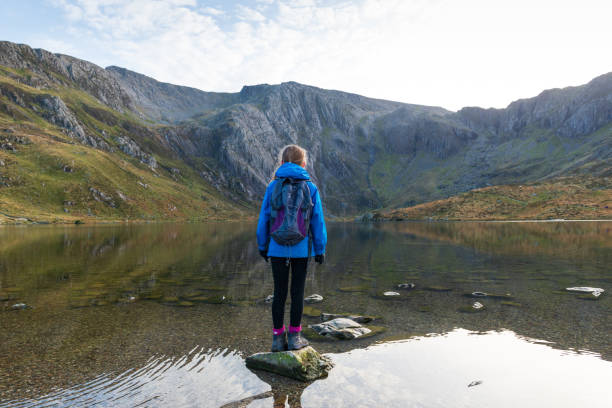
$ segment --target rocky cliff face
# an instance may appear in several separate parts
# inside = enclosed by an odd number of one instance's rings
[[[230,93],[205,92],[198,89],[159,82],[151,78],[120,67],[113,66],[105,68],[107,72],[117,80],[139,110],[155,121],[166,123],[173,123],[187,119],[207,111],[228,106],[239,101],[239,95]]]
[[[573,172],[593,172],[608,168],[612,154],[612,74],[603,75],[582,86],[545,91],[536,97],[514,102],[504,109],[483,109],[470,106],[454,113],[437,107],[413,105],[374,99],[348,93],[321,89],[292,82],[275,85],[244,86],[239,93],[213,93],[164,83],[118,67],[101,68],[87,62],[3,41],[0,45],[0,65],[35,73],[29,77],[20,76],[19,81],[30,81],[35,88],[71,86],[86,92],[108,107],[118,112],[131,111],[160,125],[155,127],[122,125],[121,132],[110,139],[119,150],[152,167],[157,165],[153,152],[179,159],[193,168],[200,177],[232,201],[256,206],[278,163],[278,154],[282,146],[296,142],[309,150],[308,169],[321,191],[328,209],[335,214],[346,215],[382,206],[404,206],[449,196],[480,186],[531,181]],[[78,120],[65,113],[67,120],[45,119],[74,133],[81,142],[92,145],[103,142],[94,130],[83,128],[83,135],[91,135],[95,139],[80,136]],[[121,123],[104,120],[106,114],[98,108],[93,116],[116,129]]]
[[[128,94],[111,73],[95,64],[62,54],[54,54],[42,49],[33,49],[26,45],[0,41],[0,65],[11,68],[27,70],[37,75],[27,84],[36,88],[46,88],[51,87],[55,84],[68,85],[76,84],[79,88],[84,90],[112,109],[122,112],[126,110],[137,110]]]

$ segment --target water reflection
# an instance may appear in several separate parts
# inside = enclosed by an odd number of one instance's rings
[[[155,386],[157,379],[140,370],[137,378],[126,375],[149,365],[151,356],[173,367],[186,356],[214,354],[214,350],[233,350],[227,356],[215,355],[236,373],[235,393],[222,394],[223,387],[197,385],[222,395],[214,403],[271,407],[274,400],[295,406],[308,401],[309,391],[330,381],[308,387],[302,398],[299,384],[264,375],[255,376],[239,367],[241,356],[269,348],[270,308],[262,300],[273,291],[269,265],[260,260],[253,236],[253,224],[204,224],[169,224],[126,226],[0,228],[0,400],[38,401],[41,395],[53,395],[65,401],[78,394],[72,387],[94,387],[102,405],[106,397],[93,381],[108,384],[123,375],[131,381],[125,390],[126,406],[136,401],[132,396],[158,395],[177,404],[199,401],[203,394],[186,392],[184,402]],[[375,323],[385,330],[379,335],[350,342],[314,342],[316,349],[341,356],[348,350],[363,349],[378,341],[418,338],[428,333],[447,333],[459,327],[476,332],[508,329],[522,337],[549,340],[548,350],[587,350],[596,354],[595,359],[612,360],[612,307],[610,266],[612,262],[612,223],[537,223],[517,224],[481,223],[390,223],[378,225],[333,224],[329,228],[330,245],[326,265],[311,265],[305,291],[324,295],[325,301],[310,308],[305,324],[317,322],[319,312],[363,314],[380,317]],[[505,296],[481,299],[487,309],[478,313],[461,313],[473,300],[463,295],[478,291]],[[607,290],[598,300],[588,299],[561,290],[569,286],[597,286]],[[414,282],[417,288],[391,300],[380,295],[404,282]],[[183,369],[171,368],[173,384],[191,383]],[[11,306],[19,302],[32,308],[12,312]],[[207,377],[222,377],[229,373],[216,368]],[[365,369],[367,356],[354,361]],[[250,389],[253,381],[264,388]],[[130,394],[133,385],[140,394]]]
[[[612,363],[602,360],[595,354],[556,350],[548,345],[524,339],[509,331],[481,333],[457,330],[446,335],[422,337],[400,342],[383,343],[369,348],[331,356],[336,366],[327,379],[316,382],[305,390],[302,399],[303,407],[337,407],[341,406],[388,407],[543,407],[609,407],[612,403],[609,387],[612,377]]]
[[[612,375],[612,363],[602,360],[594,353],[556,350],[546,342],[523,338],[510,331],[481,333],[458,329],[446,334],[422,336],[400,341],[386,342],[344,353],[329,354],[335,365],[328,378],[309,383],[293,383],[288,387],[269,384],[271,376],[264,373],[253,374],[245,368],[242,358],[236,352],[195,350],[179,358],[153,358],[140,369],[127,371],[115,377],[103,375],[89,382],[36,399],[0,403],[0,407],[83,406],[134,407],[217,407],[228,408],[249,407],[401,407],[412,406],[435,407],[538,407],[543,406],[566,407],[608,407],[612,402],[608,389]]]

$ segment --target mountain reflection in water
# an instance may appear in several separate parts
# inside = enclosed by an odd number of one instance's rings
[[[612,334],[612,222],[560,223],[405,223],[372,225],[330,224],[327,264],[310,266],[306,292],[323,294],[325,301],[314,306],[304,324],[318,322],[317,312],[366,314],[381,317],[375,322],[386,331],[373,337],[346,342],[313,342],[318,351],[329,353],[337,364],[329,378],[307,385],[263,373],[252,373],[244,367],[243,356],[270,348],[270,306],[261,301],[273,291],[269,265],[260,260],[254,240],[254,225],[236,223],[79,226],[2,227],[0,235],[0,406],[79,406],[97,404],[101,406],[273,406],[273,400],[307,406],[611,406],[610,398],[601,391],[611,382]],[[459,312],[474,301],[464,295],[476,291],[512,296],[480,299],[487,309],[477,313]],[[569,286],[595,286],[607,290],[597,301],[561,290]],[[379,294],[407,281],[416,283],[416,290],[402,291],[399,299],[386,299]],[[31,308],[18,311],[9,310],[14,303],[27,303]],[[471,381],[483,382],[468,388]]]

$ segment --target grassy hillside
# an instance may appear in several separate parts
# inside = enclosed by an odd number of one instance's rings
[[[146,126],[136,118],[115,111],[102,104],[88,94],[68,84],[41,89],[23,84],[32,82],[32,72],[0,67],[0,224],[20,222],[98,222],[112,220],[156,220],[227,219],[246,216],[251,213],[244,205],[231,203],[204,181],[194,168],[187,165],[164,149],[154,128]],[[45,103],[53,97],[59,97],[76,117],[88,139],[97,144],[97,148],[78,142],[68,129],[54,124],[53,114]],[[137,143],[146,154],[137,155],[124,153],[117,137],[128,137]]]
[[[504,220],[591,219],[612,219],[612,177],[591,178],[587,177],[568,177],[546,182],[531,184],[494,186],[474,190],[447,199],[430,202],[410,207],[374,213],[374,218],[383,220]]]

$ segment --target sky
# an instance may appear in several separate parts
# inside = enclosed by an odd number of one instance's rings
[[[212,91],[237,92],[245,85],[291,81],[378,98],[418,104],[440,106],[453,111],[468,106],[505,108],[513,100],[535,96],[545,89],[579,85],[612,70],[612,55],[610,51],[612,4],[609,0],[386,0],[236,0],[230,1],[179,0],[0,0],[0,39],[71,55],[103,66],[118,65],[162,81]]]

